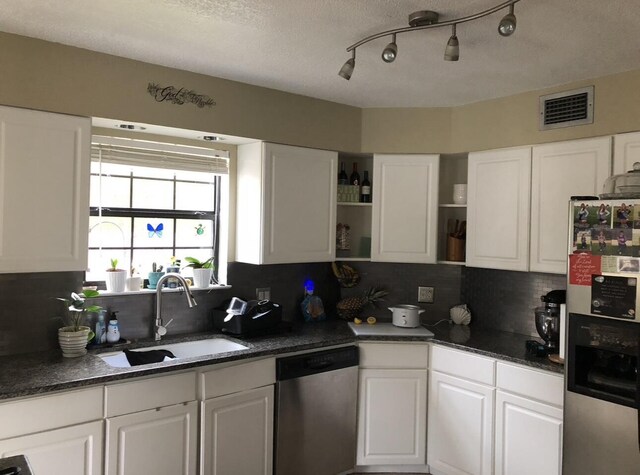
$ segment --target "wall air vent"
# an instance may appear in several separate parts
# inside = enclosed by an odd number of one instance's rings
[[[578,89],[539,97],[539,126],[540,130],[546,130],[581,125],[589,124],[593,123],[594,85]]]

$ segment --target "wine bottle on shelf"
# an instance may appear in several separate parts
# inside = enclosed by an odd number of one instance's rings
[[[338,175],[338,185],[348,185],[349,183],[349,179],[347,174],[346,173],[345,168],[345,164],[346,163],[342,162],[340,171]]]
[[[360,180],[360,176],[357,169],[357,164],[355,161],[353,164],[353,170],[350,176],[349,183],[349,184],[358,186],[361,184]]]
[[[361,190],[360,201],[364,203],[371,203],[371,183],[370,183],[367,170],[364,171],[364,176],[363,180],[361,184]]]

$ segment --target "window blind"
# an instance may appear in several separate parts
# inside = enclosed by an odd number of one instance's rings
[[[144,166],[149,167],[213,173],[220,175],[227,175],[229,168],[229,155],[227,151],[165,143],[104,136],[93,136],[91,150],[92,161],[101,161],[105,163],[111,163],[130,166]]]

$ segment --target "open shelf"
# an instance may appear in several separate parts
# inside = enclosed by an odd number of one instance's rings
[[[446,208],[465,208],[468,206],[465,204],[439,204],[439,207]]]

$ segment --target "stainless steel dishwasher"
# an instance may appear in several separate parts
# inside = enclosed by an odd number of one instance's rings
[[[356,417],[359,355],[357,346],[351,346],[276,359],[276,410],[274,471],[276,475],[333,475],[353,469],[355,465],[356,441]]]

